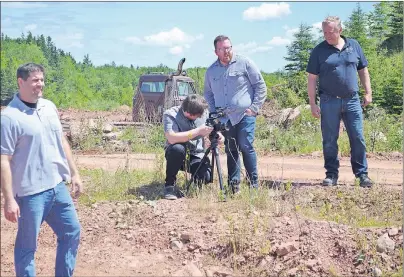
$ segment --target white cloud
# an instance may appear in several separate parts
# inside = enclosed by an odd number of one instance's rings
[[[183,53],[183,47],[181,46],[175,46],[171,48],[170,47],[169,52],[174,55],[179,55]]]
[[[312,24],[313,29],[323,30],[322,29],[322,22],[317,22]]]
[[[123,39],[126,41],[135,44],[155,45],[162,46],[175,47],[173,46],[179,45],[183,46],[188,45],[194,42],[194,41],[203,39],[203,34],[199,34],[194,36],[187,34],[180,29],[175,27],[168,31],[163,31],[156,34],[147,35],[142,38],[136,37],[127,37]]]
[[[298,32],[299,30],[299,28],[288,28],[286,31],[286,37],[291,38],[293,38],[294,34]]]
[[[1,8],[10,8],[23,9],[28,8],[26,9],[33,8],[44,8],[48,6],[47,4],[43,3],[38,3],[32,2],[34,3],[24,2],[2,2],[1,4]]]
[[[32,31],[36,29],[37,27],[37,25],[35,24],[28,24],[30,25],[26,25],[24,28],[24,30],[28,32],[28,31]]]
[[[83,46],[84,46],[82,41],[84,37],[82,33],[67,33],[69,34],[59,35],[54,38],[55,43],[57,43],[59,48],[83,48]]]
[[[236,45],[233,47],[234,51],[241,53],[249,54],[260,53],[269,51],[273,47],[264,45],[258,45],[254,40],[253,42],[243,43]]]
[[[199,34],[195,36],[188,34],[184,32],[180,29],[175,27],[168,31],[163,31],[158,33],[145,36],[141,38],[134,36],[130,37],[126,37],[122,40],[137,45],[152,45],[156,46],[169,47],[168,52],[174,55],[179,55],[183,53],[185,49],[190,49],[192,43],[198,40],[203,40],[203,34]]]
[[[129,42],[135,44],[140,44],[142,43],[141,39],[140,39],[137,37],[127,37],[123,39],[124,41]]]
[[[244,11],[243,14],[243,19],[246,20],[264,20],[272,18],[279,18],[282,16],[287,15],[291,13],[289,4],[284,2],[280,2],[282,3],[264,3],[259,6],[251,7]]]
[[[291,43],[291,40],[286,38],[278,37],[280,36],[276,36],[271,39],[271,40],[267,42],[268,45],[272,45],[277,46],[287,45]]]

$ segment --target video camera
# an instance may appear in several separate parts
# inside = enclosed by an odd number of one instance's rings
[[[209,113],[209,118],[207,118],[206,122],[206,126],[214,127],[212,133],[220,132],[221,131],[225,131],[229,130],[228,126],[220,121],[219,119],[224,116],[225,116],[224,108],[216,108],[216,111],[214,112]]]

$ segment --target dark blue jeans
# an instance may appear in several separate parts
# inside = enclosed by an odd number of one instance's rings
[[[180,170],[185,170],[184,166],[186,161],[185,162],[186,154],[186,145],[178,143],[168,146],[165,152],[165,157],[167,162],[166,169],[166,173],[165,186],[171,186],[175,185],[177,179],[177,175]],[[208,157],[206,157],[206,160],[202,161],[202,159],[196,156],[192,155],[190,156],[189,167],[190,165],[189,171],[194,179],[194,177],[199,180],[204,180],[206,184],[210,181],[211,177],[210,161]],[[202,164],[197,173],[196,171],[201,162]]]
[[[34,256],[37,248],[37,241],[41,225],[45,220],[57,235],[57,249],[55,269],[55,276],[72,276],[74,272],[80,237],[80,225],[75,207],[65,182],[61,182],[56,187],[37,194],[21,197],[15,197],[20,209],[20,217],[18,220],[18,228],[14,251],[16,276],[36,276]]]
[[[254,187],[258,187],[258,181],[257,158],[253,145],[255,134],[256,116],[244,116],[242,120],[236,125],[229,124],[230,128],[229,131],[224,132],[225,140],[225,149],[227,156],[228,178],[229,184],[236,182],[240,183],[240,167],[239,150],[242,152],[244,166],[246,170],[248,181],[250,182],[250,186]]]
[[[325,163],[326,174],[333,174],[338,176],[340,163],[338,157],[338,144],[340,120],[342,119],[346,128],[349,139],[351,150],[351,160],[352,170],[356,177],[358,177],[363,174],[367,174],[368,169],[366,155],[366,147],[363,132],[363,117],[362,108],[360,102],[359,96],[356,92],[351,98],[339,98],[324,94],[320,94],[321,121],[321,125],[323,141],[323,151]]]

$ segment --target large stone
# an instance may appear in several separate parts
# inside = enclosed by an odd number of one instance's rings
[[[297,250],[297,247],[295,242],[286,242],[288,243],[284,243],[278,246],[275,251],[278,256],[283,256],[288,254],[289,253]]]
[[[108,124],[104,124],[103,128],[103,132],[105,133],[109,133],[112,132],[113,128],[113,127],[112,125],[107,123]]]
[[[191,241],[191,235],[187,233],[184,233],[180,235],[180,239],[183,243],[187,243]]]
[[[373,271],[373,276],[377,277],[381,277],[382,276],[382,272],[379,268],[375,267],[372,271]]]
[[[170,245],[172,249],[177,250],[179,250],[183,248],[183,246],[182,242],[181,242],[177,240],[172,240],[174,241],[171,241]]]
[[[386,252],[390,252],[394,251],[395,246],[395,242],[389,238],[388,234],[386,233],[384,234],[378,238],[377,243],[376,249],[377,251],[382,253]]]
[[[388,231],[388,235],[391,237],[392,236],[396,236],[399,232],[398,228],[394,228],[396,227],[392,228]]]

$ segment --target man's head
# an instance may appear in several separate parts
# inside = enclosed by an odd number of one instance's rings
[[[324,37],[328,44],[333,45],[337,45],[341,34],[342,30],[341,20],[336,16],[329,16],[323,20],[322,24],[322,28]]]
[[[44,83],[44,67],[41,65],[33,63],[27,63],[20,66],[17,70],[17,81],[19,89],[21,99],[27,102],[36,103],[41,96],[42,98]]]
[[[229,38],[228,37],[223,35],[220,35],[216,37],[214,41],[215,53],[218,57],[219,60],[222,64],[227,65],[231,60],[233,55],[231,42]]]
[[[203,115],[205,111],[208,107],[208,105],[206,101],[202,96],[194,94],[188,96],[183,100],[182,105],[182,109],[184,113],[185,117],[186,117],[190,120],[195,120]]]

